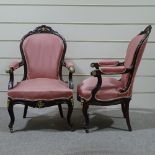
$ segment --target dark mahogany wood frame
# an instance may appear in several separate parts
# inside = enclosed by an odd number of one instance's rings
[[[72,125],[70,120],[73,109],[73,97],[68,98],[70,99],[65,99],[49,100],[28,101],[26,100],[15,100],[9,97],[8,98],[8,111],[11,119],[9,125],[10,132],[13,132],[13,127],[15,120],[15,118],[13,108],[15,104],[21,104],[25,105],[23,116],[23,118],[26,118],[28,107],[29,106],[35,108],[42,108],[51,106],[58,105],[60,116],[63,117],[63,113],[61,104],[66,104],[68,105],[68,109],[67,120],[69,126],[72,130]],[[32,31],[31,31],[24,36],[21,41],[20,45],[20,49],[22,57],[22,61],[18,64],[19,67],[23,66],[24,68],[24,73],[23,80],[26,80],[27,78],[27,66],[23,50],[23,48],[22,48],[24,40],[31,35],[42,33],[46,33],[53,34],[61,38],[63,42],[64,46],[63,54],[61,58],[59,69],[59,76],[60,80],[63,80],[62,75],[62,66],[66,67],[65,64],[64,59],[66,51],[67,45],[65,40],[59,33],[55,31],[50,27],[45,25],[40,25],[42,26],[37,27]],[[9,73],[10,77],[9,83],[8,85],[8,89],[12,89],[14,84],[14,69],[10,67],[8,71],[7,69],[7,73]],[[69,88],[73,90],[73,86],[72,75],[74,71],[74,68],[72,67],[67,69],[69,70]]]
[[[86,101],[85,99],[81,97],[77,94],[77,100],[81,102],[82,104],[82,110],[85,120],[85,125],[84,127],[86,132],[88,133],[89,131],[89,118],[88,111],[89,105],[105,106],[116,105],[121,104],[121,107],[123,115],[126,120],[126,121],[128,128],[129,131],[132,131],[131,124],[130,125],[129,110],[129,105],[131,98],[132,97],[125,98],[115,99],[108,101],[102,101],[98,100],[95,98],[96,94],[100,88],[102,84],[102,76],[100,75],[104,74],[99,70],[99,66],[100,67],[98,63],[91,63],[91,67],[95,67],[96,70],[92,71],[91,74],[93,76],[97,78],[98,80],[98,81],[95,88],[91,91],[92,97],[91,96],[90,100]],[[119,92],[123,93],[127,91],[128,90],[132,80],[138,54],[140,49],[143,44],[148,38],[152,28],[150,24],[149,26],[146,27],[144,31],[140,32],[140,36],[141,34],[145,34],[145,38],[140,42],[136,49],[134,57],[131,68],[126,70],[123,74],[127,74],[126,73],[130,74],[130,77],[128,81],[127,86]],[[122,62],[117,65],[118,66],[120,66],[124,64],[124,62]]]

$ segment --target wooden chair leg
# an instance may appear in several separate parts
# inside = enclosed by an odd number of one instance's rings
[[[8,126],[9,128],[11,133],[13,133],[13,127],[15,120],[14,111],[13,110],[14,104],[12,104],[12,103],[8,98],[8,111],[10,118],[10,122]]]
[[[59,111],[61,118],[65,117],[63,116],[63,112],[61,104],[58,104]]]
[[[124,103],[125,111],[125,115],[126,121],[128,128],[129,131],[132,131],[131,124],[130,124],[129,111],[129,102],[131,101],[126,101],[128,102]]]
[[[70,126],[71,130],[73,130],[73,126],[71,122],[71,117],[73,109],[73,103],[72,99],[68,102],[67,106],[68,104],[68,108],[67,119],[68,125]]]
[[[124,119],[126,117],[125,114],[125,104],[123,103],[121,103],[121,107]]]
[[[28,105],[25,105],[24,109],[23,118],[26,118],[27,115]]]
[[[88,110],[89,106],[88,103],[84,102],[82,105],[82,107],[83,105],[82,110],[85,120],[85,126],[84,126],[86,133],[89,133],[89,119]]]

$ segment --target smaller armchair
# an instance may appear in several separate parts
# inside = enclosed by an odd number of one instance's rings
[[[120,62],[116,60],[103,60],[99,62],[93,63],[91,63],[91,67],[95,68],[96,69],[91,72],[92,77],[89,78],[85,80],[80,84],[78,85],[77,90],[77,98],[82,104],[82,109],[85,120],[85,128],[86,132],[89,132],[89,118],[88,111],[89,105],[94,105],[107,106],[121,104],[121,106],[124,118],[125,118],[127,123],[128,129],[130,131],[132,130],[129,117],[129,105],[132,95],[132,90],[135,77],[136,73],[142,57],[148,38],[152,28],[151,25],[150,25],[145,28],[145,30],[141,32],[132,39],[129,44],[124,62]],[[104,75],[115,75],[117,74],[122,76],[119,80],[115,78],[111,77],[101,77]]]
[[[72,129],[72,125],[70,120],[73,108],[73,86],[72,75],[75,71],[73,63],[64,60],[65,55],[67,46],[65,39],[57,32],[52,29],[52,28],[45,25],[42,25],[26,34],[22,39],[20,44],[20,48],[22,59],[20,62],[15,62],[9,65],[7,72],[10,76],[8,87],[8,110],[10,117],[10,121],[9,126],[10,132],[13,132],[13,127],[15,119],[13,108],[15,104],[21,104],[25,105],[23,116],[24,119],[27,114],[28,107],[38,108],[42,108],[51,106],[58,105],[60,116],[63,117],[62,104],[68,104],[67,122]],[[22,65],[24,70],[23,80],[14,85],[14,71],[21,67]],[[63,66],[67,68],[69,72],[69,82],[67,83],[63,81],[62,72],[62,68]]]

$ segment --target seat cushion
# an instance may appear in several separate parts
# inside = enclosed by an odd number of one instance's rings
[[[120,81],[122,80],[118,80],[114,78],[102,78],[102,85],[99,91],[97,92],[96,97],[97,100],[106,101],[115,99],[120,98],[124,96],[125,97],[127,97],[127,95],[125,92],[124,94],[119,91],[124,86],[122,82]],[[95,77],[91,77],[85,80],[80,84],[78,85],[77,90],[79,96],[84,99],[88,101],[89,100],[90,100],[92,95],[91,94],[92,91],[95,87],[97,83],[97,78]]]
[[[23,81],[19,83],[12,89],[8,91],[8,96],[13,99],[30,100],[48,100],[63,99],[67,99],[71,97],[72,95],[72,90],[70,89],[69,88],[67,84],[62,81],[54,79],[42,78],[35,78],[37,79],[32,79]]]

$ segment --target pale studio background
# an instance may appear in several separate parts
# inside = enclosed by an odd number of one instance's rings
[[[155,108],[155,0],[78,0],[0,0],[0,107],[6,106],[7,94],[6,96],[8,80],[9,78],[5,72],[5,70],[12,61],[20,59],[19,43],[22,36],[39,25],[44,24],[51,26],[66,38],[68,46],[66,58],[73,61],[76,68],[76,72],[74,75],[75,86],[81,81],[89,76],[91,70],[90,65],[91,62],[95,62],[103,58],[112,58],[123,59],[125,55],[127,46],[130,39],[142,30],[150,23],[153,27],[152,32],[146,49],[135,81],[133,98],[131,106],[134,108]],[[22,77],[22,68],[16,72],[15,77],[18,82]],[[75,105],[80,105],[77,101]],[[76,88],[74,92],[76,95]]]

